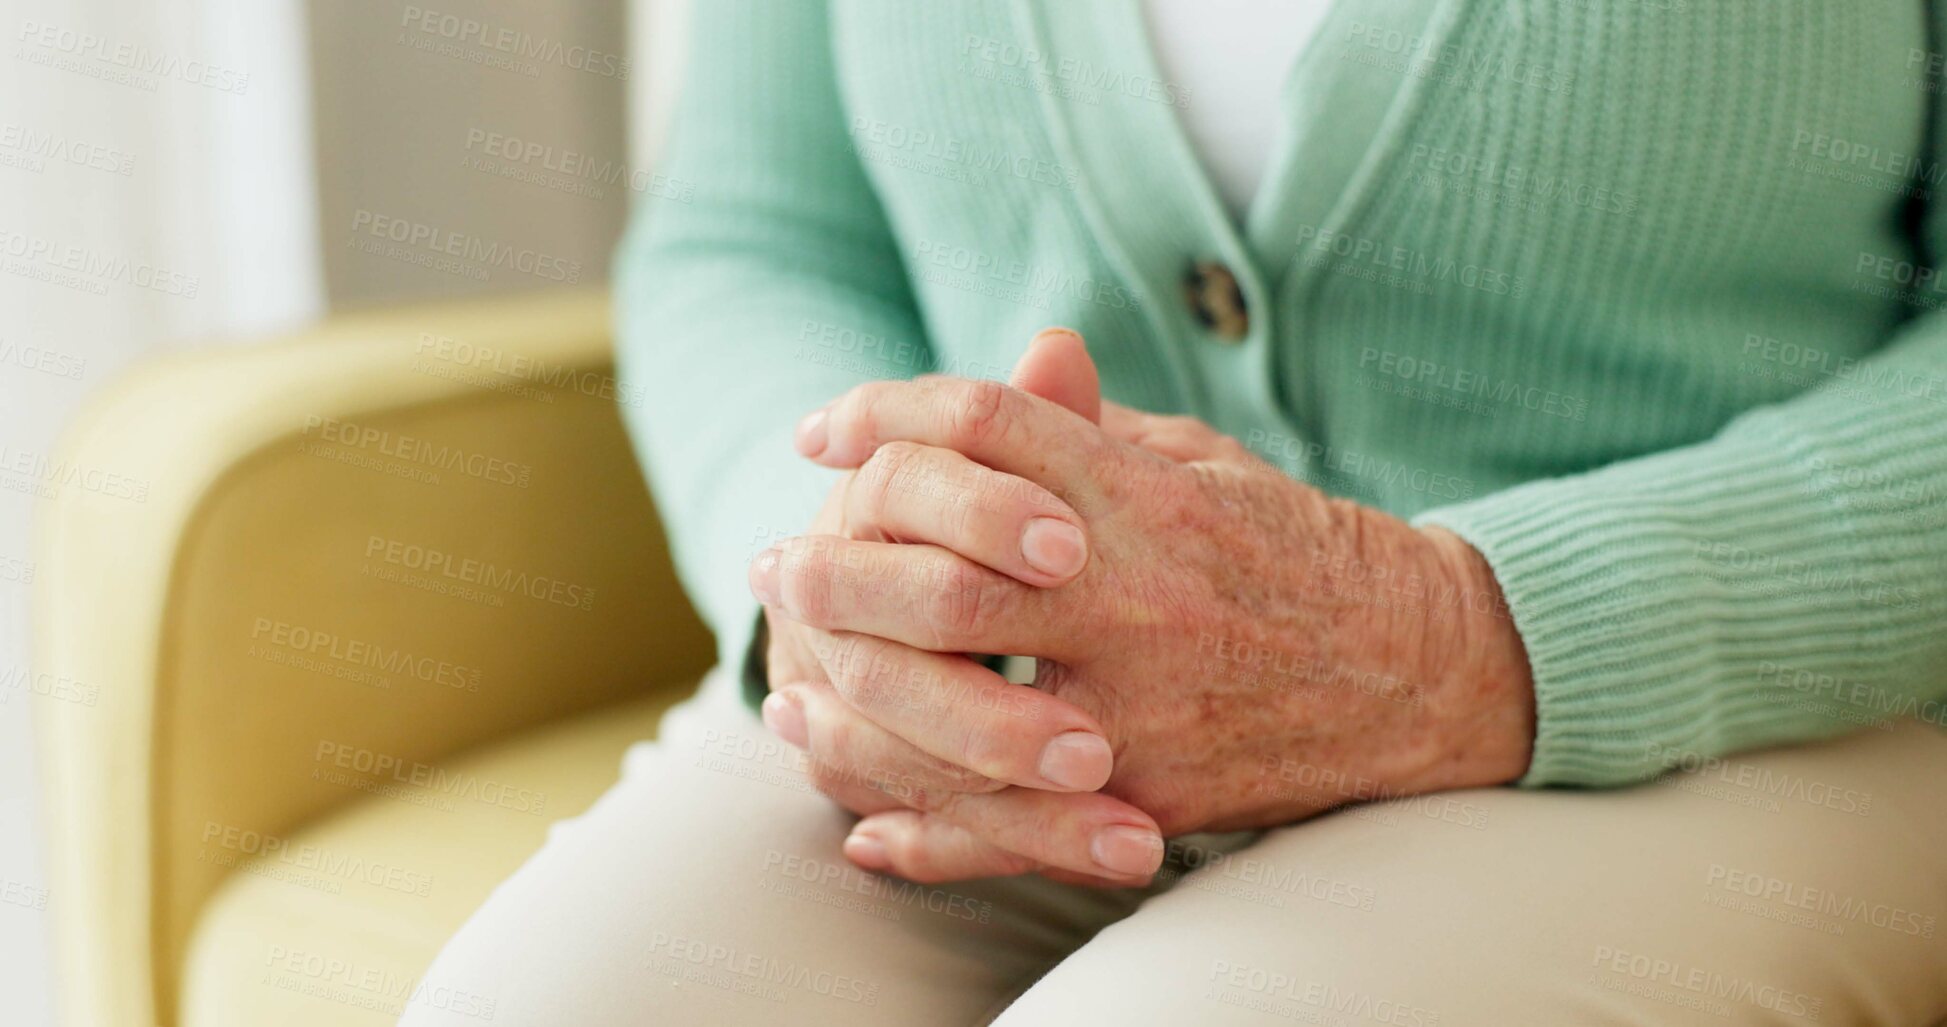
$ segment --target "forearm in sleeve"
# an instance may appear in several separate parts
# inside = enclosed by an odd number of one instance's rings
[[[823,4],[801,0],[713,0],[696,6],[689,70],[658,198],[645,198],[618,256],[617,311],[620,371],[633,398],[623,409],[668,529],[676,564],[694,602],[717,635],[721,659],[741,662],[757,608],[747,592],[745,568],[751,556],[777,539],[805,531],[834,477],[795,455],[790,437],[796,421],[861,381],[925,372],[932,363],[887,223],[852,151],[831,66]]]
[[[1813,739],[1904,714],[1947,725],[1947,313],[1915,320],[1891,346],[1791,401],[1750,411],[1706,442],[1567,478],[1535,482],[1417,518],[1453,530],[1481,551],[1496,573],[1532,664],[1539,718],[1534,758],[1523,784],[1620,785],[1653,776],[1669,766],[1774,743]]]

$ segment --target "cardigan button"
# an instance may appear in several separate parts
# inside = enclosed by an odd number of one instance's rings
[[[1242,292],[1233,273],[1223,263],[1212,261],[1194,262],[1184,275],[1182,286],[1186,303],[1197,322],[1223,342],[1234,343],[1241,341],[1249,332],[1249,316]]]

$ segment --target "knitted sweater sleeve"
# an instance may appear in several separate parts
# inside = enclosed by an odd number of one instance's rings
[[[1859,253],[1860,273],[1912,291],[1917,313],[1871,358],[1833,370],[1818,386],[1788,401],[1744,413],[1707,441],[1563,478],[1537,481],[1420,515],[1415,523],[1443,525],[1469,541],[1492,565],[1532,664],[1538,711],[1537,745],[1524,785],[1614,786],[1652,777],[1674,763],[1707,760],[1752,747],[1819,738],[1901,715],[1947,725],[1947,285],[1912,259]],[[1947,254],[1947,208],[1930,214],[1930,252]]]
[[[629,395],[647,396],[622,410],[658,500],[680,576],[718,640],[720,660],[734,667],[743,659],[759,609],[745,585],[748,560],[775,540],[805,531],[834,477],[793,453],[790,436],[797,420],[863,380],[912,376],[932,363],[886,219],[851,147],[833,69],[825,4],[808,0],[712,0],[694,5],[689,68],[657,197],[646,199],[618,254],[618,365]]]

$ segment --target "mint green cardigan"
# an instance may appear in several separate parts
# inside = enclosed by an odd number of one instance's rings
[[[755,622],[744,566],[764,546],[805,529],[833,477],[792,454],[792,423],[858,381],[928,372],[1001,377],[1037,328],[1067,324],[1087,336],[1110,399],[1204,419],[1301,480],[1465,537],[1494,567],[1534,668],[1539,730],[1528,784],[1616,785],[1738,749],[1824,736],[1901,714],[1947,723],[1947,411],[1947,288],[1926,263],[1947,248],[1947,205],[1935,203],[1943,59],[1927,50],[1929,10],[1909,0],[1747,4],[1699,0],[1396,0],[1340,3],[1288,79],[1274,161],[1241,229],[1228,219],[1177,123],[1200,99],[1159,75],[1136,3],[1080,0],[712,0],[697,4],[688,78],[664,172],[679,186],[647,198],[619,253],[620,368],[651,400],[625,408],[690,590],[731,662],[741,661]],[[1230,339],[1196,318],[1182,283],[1196,263],[1222,263],[1240,284],[1249,331]],[[1354,587],[1438,608],[1409,584],[1340,569]]]

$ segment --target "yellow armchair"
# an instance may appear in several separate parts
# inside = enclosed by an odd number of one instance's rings
[[[542,839],[548,822],[579,812],[617,776],[619,758],[708,667],[711,641],[677,587],[650,499],[619,421],[617,403],[645,401],[613,381],[605,296],[561,293],[342,317],[275,345],[200,353],[151,363],[100,396],[67,436],[43,519],[36,590],[36,697],[63,1022],[80,1025],[389,1024],[409,1002],[466,1003],[469,996],[419,994],[414,982],[443,939]]]

